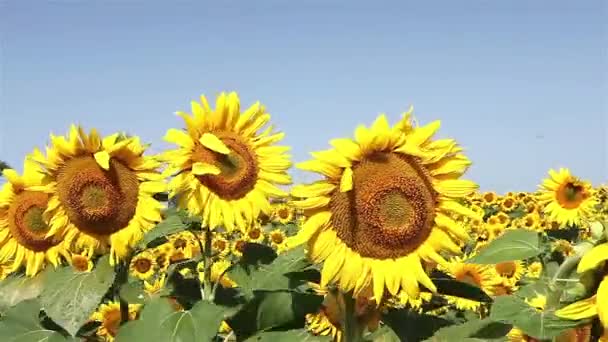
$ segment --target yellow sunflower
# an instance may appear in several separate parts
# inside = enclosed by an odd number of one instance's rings
[[[269,235],[269,239],[272,247],[276,248],[280,253],[285,247],[286,234],[280,229],[276,229],[272,231],[271,231]]]
[[[242,257],[243,253],[248,241],[243,238],[239,238],[235,240],[231,246],[231,250],[232,254],[238,257]]]
[[[499,277],[501,277],[506,283],[514,285],[519,281],[524,274],[526,270],[524,266],[522,261],[515,260],[517,261],[510,261],[499,263],[494,265],[494,268]]]
[[[274,206],[273,214],[272,216],[274,220],[285,225],[293,220],[294,216],[293,208],[292,208],[285,204],[278,204]]]
[[[162,273],[164,274],[161,275],[151,283],[146,280],[144,280],[144,290],[148,295],[152,295],[157,294],[162,290],[165,285],[166,279],[167,274]]]
[[[543,269],[542,264],[541,262],[535,261],[528,265],[526,272],[526,276],[537,279],[540,278]]]
[[[156,264],[155,260],[156,258],[151,251],[146,250],[146,251],[140,253],[133,258],[130,265],[130,271],[132,275],[138,278],[143,280],[148,279],[153,276],[156,269]]]
[[[230,245],[229,241],[225,238],[223,234],[214,234],[214,236],[212,242],[212,250],[216,253],[218,253],[219,258],[222,258],[226,256],[230,253]]]
[[[519,204],[517,199],[510,196],[506,196],[500,200],[500,207],[503,212],[510,212],[516,209],[518,205]]]
[[[70,261],[67,244],[60,235],[52,232],[43,216],[43,212],[47,209],[49,201],[49,195],[43,192],[30,189],[41,185],[43,176],[38,165],[26,159],[22,176],[12,169],[3,169],[3,176],[7,181],[0,192],[0,263],[11,261],[10,272],[16,271],[23,265],[26,269],[26,275],[33,276],[43,269],[47,261],[56,266],[61,262],[62,257]]]
[[[91,271],[93,267],[93,263],[90,258],[86,254],[86,253],[79,254],[73,253],[71,259],[71,264],[74,269],[80,272],[89,272]]]
[[[36,188],[50,195],[47,209],[44,214],[49,221],[48,237],[57,234],[65,235],[66,243],[73,243],[76,249],[88,249],[88,256],[94,250],[104,250],[109,245],[112,265],[126,256],[130,248],[138,242],[146,231],[150,230],[161,218],[162,205],[152,197],[156,194],[165,190],[161,175],[156,171],[161,164],[153,158],[143,155],[146,148],[137,137],[126,137],[117,133],[102,139],[94,128],[88,135],[79,127],[72,125],[68,137],[51,135],[51,146],[47,148],[46,157],[37,149],[30,158],[43,166],[45,175],[44,185]]]
[[[590,215],[596,203],[596,201],[592,195],[592,189],[590,184],[571,175],[569,169],[561,168],[559,171],[549,170],[550,177],[544,180],[541,186],[542,192],[538,199],[542,206],[544,204],[544,213],[548,215],[550,219],[555,221],[562,225],[575,225],[579,226],[583,220]]]
[[[280,184],[291,184],[291,178],[286,172],[291,165],[290,158],[286,153],[290,147],[273,146],[284,137],[284,133],[274,133],[272,125],[259,134],[271,117],[258,102],[241,114],[239,97],[234,92],[227,95],[223,93],[217,98],[216,107],[213,111],[209,106],[205,97],[201,95],[201,103],[192,101],[192,116],[182,112],[176,113],[185,120],[187,130],[169,129],[165,137],[166,141],[177,144],[179,148],[165,153],[164,158],[169,164],[166,173],[175,177],[169,182],[170,197],[178,195],[178,205],[183,208],[187,208],[192,215],[202,216],[203,223],[212,229],[223,225],[229,232],[238,227],[241,231],[253,224],[260,214],[271,215],[271,207],[268,198],[286,196],[285,192],[275,185]]]
[[[471,257],[471,255],[467,256],[461,257],[453,257],[446,266],[440,266],[441,269],[459,281],[468,283],[479,288],[489,295],[494,295],[496,286],[501,284],[502,282],[492,265],[481,265],[464,263],[465,260]],[[448,301],[453,304],[458,308],[462,310],[476,310],[481,306],[480,302],[473,300],[458,297],[446,296]]]
[[[100,322],[101,324],[95,333],[106,341],[113,342],[120,326],[121,320],[120,304],[117,302],[111,301],[108,303],[101,304],[97,311],[92,314],[91,320]],[[140,304],[129,304],[129,320],[135,320],[141,306]]]
[[[232,265],[229,261],[225,260],[218,260],[211,265],[211,273],[210,278],[212,282],[219,282],[223,287],[228,288],[232,288],[238,285],[231,279],[230,279],[226,273],[226,270]],[[197,263],[197,270],[199,279],[202,283],[204,280],[204,262]]]
[[[154,260],[156,265],[161,272],[166,271],[170,264],[170,256],[172,255],[173,249],[171,245],[167,244],[164,244],[159,246],[152,250],[152,252],[154,255]]]
[[[484,206],[489,206],[497,203],[498,201],[498,194],[497,196],[496,192],[490,191],[488,192],[483,193],[482,198],[481,196]]]
[[[246,232],[246,238],[248,242],[257,243],[261,243],[265,240],[265,236],[260,226],[254,225]]]
[[[344,292],[353,291],[355,296],[371,284],[376,301],[381,301],[385,288],[393,296],[403,288],[411,297],[418,297],[419,282],[431,291],[437,290],[421,265],[421,259],[446,264],[437,251],[447,250],[459,254],[461,249],[454,241],[469,239],[468,233],[462,225],[450,217],[452,213],[477,218],[476,213],[456,201],[476,190],[477,186],[474,182],[458,179],[471,163],[461,152],[455,141],[448,139],[432,141],[431,137],[439,127],[439,120],[423,127],[413,127],[408,112],[396,127],[390,127],[385,115],[380,115],[370,129],[362,125],[355,130],[355,139],[338,139],[330,141],[335,149],[311,153],[315,159],[299,164],[301,169],[322,173],[326,179],[311,184],[294,186],[291,196],[302,199],[291,202],[294,207],[309,211],[309,216],[297,235],[288,239],[287,243],[289,247],[308,242],[310,256],[314,262],[324,262],[320,284],[337,283]]]
[[[10,265],[6,264],[0,263],[0,281],[4,279],[11,273],[11,269]]]

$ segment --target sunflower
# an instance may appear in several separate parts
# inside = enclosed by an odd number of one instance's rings
[[[511,219],[505,212],[500,212],[496,214],[496,216],[500,224],[506,226],[510,223]]]
[[[275,185],[280,184],[290,184],[291,180],[286,171],[291,165],[287,147],[272,145],[284,138],[284,133],[272,133],[272,125],[260,133],[257,132],[266,125],[271,117],[258,102],[241,114],[238,95],[234,92],[227,95],[223,92],[217,99],[215,111],[211,109],[205,97],[201,95],[201,103],[192,101],[192,116],[187,113],[177,112],[185,120],[187,131],[169,129],[165,137],[166,141],[177,144],[179,148],[166,152],[163,158],[170,164],[165,172],[175,177],[169,182],[170,197],[178,195],[178,207],[187,208],[192,215],[202,216],[203,224],[213,229],[221,225],[230,231],[236,228],[245,229],[255,222],[260,213],[271,215],[271,207],[268,198],[286,196],[285,192]]]
[[[14,169],[3,169],[3,176],[7,181],[0,192],[0,263],[11,261],[10,272],[16,271],[21,265],[25,266],[27,276],[33,276],[43,269],[47,261],[56,266],[61,262],[62,258],[70,260],[67,244],[60,235],[50,231],[47,221],[43,218],[43,213],[47,208],[49,201],[49,195],[40,191],[30,190],[42,184],[43,175],[38,165],[26,159],[24,166],[23,175],[19,175]]]
[[[231,246],[231,250],[232,254],[238,257],[242,256],[248,241],[243,238],[239,238],[235,240]]]
[[[250,227],[248,231],[246,233],[246,238],[248,242],[257,243],[261,243],[265,240],[265,236],[262,230],[259,226],[255,225],[251,227]]]
[[[497,274],[507,283],[513,285],[517,283],[521,278],[525,272],[525,268],[522,261],[514,260],[516,261],[510,261],[498,263],[493,266]]]
[[[530,230],[540,230],[541,225],[540,224],[541,219],[539,214],[535,212],[531,213],[529,213],[525,215],[520,219],[520,223],[523,228]]]
[[[592,189],[590,184],[571,175],[569,169],[561,168],[559,171],[549,170],[550,177],[544,180],[541,186],[542,193],[539,197],[539,202],[544,206],[544,212],[553,220],[562,225],[574,225],[579,226],[585,218],[590,215],[596,203],[596,199],[591,195]]]
[[[217,253],[220,258],[222,258],[226,256],[230,253],[230,246],[229,241],[222,235],[224,234],[214,234],[214,236],[212,242],[212,250]]]
[[[444,271],[459,281],[471,284],[479,288],[489,295],[494,295],[495,289],[496,286],[502,283],[501,279],[491,265],[468,264],[463,261],[473,256],[471,255],[468,256],[460,257],[453,257],[450,261],[447,266],[440,266]],[[481,305],[481,303],[477,301],[463,298],[450,296],[446,296],[448,301],[453,304],[459,309],[464,310],[477,310]]]
[[[292,221],[294,216],[293,208],[292,208],[285,204],[278,204],[274,206],[273,214],[272,216],[274,220],[282,224],[286,224]]]
[[[553,251],[563,254],[563,256],[567,257],[572,255],[576,253],[576,252],[573,245],[567,240],[561,239],[554,241],[553,247]]]
[[[380,303],[385,289],[394,296],[403,288],[411,297],[417,297],[420,283],[433,292],[436,288],[421,265],[421,260],[447,264],[437,251],[447,250],[459,254],[461,249],[453,240],[467,240],[469,236],[463,226],[449,216],[453,213],[477,219],[477,214],[456,201],[478,189],[474,182],[458,179],[471,163],[461,152],[455,141],[448,139],[432,141],[431,137],[439,127],[439,120],[423,127],[413,127],[408,112],[401,121],[396,127],[390,127],[385,115],[380,115],[369,129],[362,125],[355,130],[355,139],[337,139],[330,142],[335,149],[312,153],[315,159],[299,164],[301,169],[322,173],[326,179],[307,185],[300,185],[292,188],[292,196],[302,199],[291,202],[295,207],[308,211],[309,216],[297,235],[288,239],[288,247],[308,242],[310,256],[314,262],[324,261],[321,279],[321,286],[336,282],[344,292],[353,291],[355,296],[371,284],[375,299]]]
[[[6,264],[0,263],[0,281],[3,280],[11,273],[11,269],[10,265]]]
[[[497,203],[498,201],[498,196],[495,192],[491,191],[483,193],[482,198],[481,196],[484,206],[490,206]]]
[[[156,171],[161,164],[153,158],[143,155],[146,148],[137,137],[126,137],[117,133],[102,139],[94,128],[87,136],[82,128],[72,125],[68,137],[51,135],[51,146],[47,148],[46,157],[37,149],[30,158],[43,166],[45,175],[44,185],[37,188],[50,196],[47,208],[44,215],[49,221],[49,230],[46,236],[60,234],[65,236],[66,243],[72,243],[76,248],[89,250],[88,255],[94,250],[104,250],[109,245],[112,264],[126,257],[130,248],[140,240],[145,232],[151,229],[161,218],[162,205],[152,197],[156,194],[165,190],[161,175]]]
[[[276,248],[278,251],[282,251],[285,247],[285,244],[286,236],[285,232],[280,229],[276,229],[272,231],[271,231],[269,235],[269,239],[272,247]]]
[[[120,326],[121,320],[120,303],[113,301],[107,303],[101,304],[97,311],[92,314],[91,320],[100,322],[101,324],[97,330],[96,334],[107,341],[113,342]],[[128,307],[129,314],[128,316],[129,320],[135,320],[141,306],[140,304],[129,304]]]
[[[74,269],[79,272],[89,272],[91,271],[93,267],[93,263],[89,257],[84,253],[79,254],[73,253],[71,259],[71,264]]]
[[[543,269],[542,264],[541,262],[535,261],[537,262],[533,262],[529,265],[528,266],[526,270],[526,276],[530,278],[534,278],[536,279],[540,278]]]
[[[138,278],[143,280],[148,279],[154,274],[156,268],[155,255],[150,251],[144,251],[135,256],[132,260],[130,266],[130,270],[132,275]]]
[[[170,262],[170,256],[172,255],[173,249],[170,244],[164,244],[159,246],[152,250],[154,256],[154,260],[156,265],[161,272],[165,271],[168,269]]]
[[[500,200],[500,207],[503,212],[510,212],[516,209],[518,205],[518,201],[517,199],[510,196],[506,196]]]
[[[404,306],[409,307],[419,312],[423,311],[421,308],[423,304],[430,302],[433,296],[433,294],[429,292],[421,292],[418,298],[409,297],[405,291],[400,291],[395,298],[395,302],[400,306]]]

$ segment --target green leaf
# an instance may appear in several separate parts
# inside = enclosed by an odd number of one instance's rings
[[[34,277],[12,276],[0,281],[0,313],[5,311],[9,308],[25,300],[36,298],[40,295],[44,287],[44,280],[47,273],[51,268],[50,267]]]
[[[561,319],[556,316],[553,310],[549,310],[539,311],[529,305],[522,299],[516,296],[512,295],[510,296],[501,296],[496,298],[491,309],[490,319],[492,320],[514,325],[528,335],[538,339],[550,339],[557,336],[564,331],[576,327],[586,321],[574,321]]]
[[[296,248],[280,255],[269,264],[265,265],[263,264],[258,266],[249,264],[240,263],[236,264],[229,270],[228,274],[231,279],[236,282],[246,299],[252,299],[254,290],[267,290],[265,291],[292,289],[302,284],[296,277],[296,273],[305,271],[311,265],[306,256],[303,248]]]
[[[388,326],[385,325],[372,333],[365,336],[363,340],[366,342],[400,342],[401,340],[394,330]]]
[[[406,309],[392,309],[383,315],[382,320],[385,324],[392,328],[402,341],[421,341],[430,337],[439,329],[452,324],[452,322],[440,317],[429,315],[416,313]]]
[[[44,328],[40,323],[39,316],[41,308],[39,302],[35,299],[31,299],[20,302],[20,304],[9,309],[0,321],[0,340],[6,342],[19,342],[42,341],[58,342],[63,341],[74,341],[74,339],[68,339],[58,332]]]
[[[58,268],[48,273],[45,283],[44,289],[41,294],[40,301],[45,311],[50,318],[65,329],[69,333],[74,336],[82,325],[88,320],[97,307],[112,284],[115,276],[113,268],[111,267],[107,256],[99,259],[94,269],[90,272],[77,272],[71,267],[64,267]]]
[[[508,230],[501,236],[491,242],[483,248],[472,258],[465,262],[475,264],[493,264],[516,260],[524,260],[538,255],[543,252],[539,245],[539,240],[537,232],[521,229],[515,230]]]
[[[262,332],[251,337],[245,340],[245,342],[301,342],[314,342],[331,341],[331,337],[327,336],[316,336],[311,334],[305,329],[293,329],[295,330],[281,331],[276,331]]]
[[[117,342],[140,341],[188,342],[211,341],[217,334],[221,323],[229,309],[209,302],[203,301],[197,302],[191,310],[187,311],[175,312],[166,298],[156,298],[147,303],[143,308],[140,319],[129,322],[119,329],[116,339]]]
[[[120,297],[126,301],[131,304],[143,304],[149,300],[150,300],[150,296],[144,291],[142,282],[135,281],[131,282],[125,284],[121,286],[120,291]]]
[[[308,294],[293,292],[262,292],[256,293],[261,299],[258,307],[256,321],[257,330],[264,330],[283,326],[293,321],[298,320],[303,321],[307,313],[314,312],[319,308],[323,300],[323,296],[318,296],[314,294]]]
[[[153,241],[159,238],[177,233],[186,230],[188,227],[182,221],[179,214],[175,213],[171,213],[171,215],[167,216],[163,221],[159,223],[153,228],[145,234],[143,238],[138,244],[138,248],[142,249],[146,247]]]
[[[440,329],[430,338],[426,341],[433,341],[458,342],[468,338],[476,338],[488,340],[500,338],[506,336],[511,329],[512,325],[494,321],[487,318],[482,320],[478,319],[472,320],[461,324],[445,327]]]

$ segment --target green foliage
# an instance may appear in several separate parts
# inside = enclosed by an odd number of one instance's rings
[[[71,267],[61,267],[51,271],[47,275],[44,288],[40,297],[40,301],[47,315],[69,333],[74,336],[95,310],[113,283],[115,276],[114,270],[109,264],[108,256],[99,259],[94,269],[90,272],[77,272]]]
[[[7,310],[9,308],[25,300],[37,298],[43,290],[45,277],[50,270],[50,268],[34,277],[12,276],[0,282],[0,314]]]
[[[537,256],[542,253],[537,232],[521,229],[511,230],[506,232],[501,236],[494,240],[484,247],[473,257],[467,260],[466,263],[477,264],[493,264],[516,260],[523,260]]]
[[[421,341],[430,337],[440,328],[451,325],[453,323],[446,319],[440,317],[424,314],[417,313],[406,309],[391,309],[382,316],[382,321],[393,330],[398,337],[403,341]]]
[[[493,340],[498,340],[505,336],[509,332],[512,327],[512,325],[494,321],[488,318],[484,319],[474,319],[461,324],[454,325],[440,329],[430,338],[425,341],[440,342],[457,342],[472,338],[474,339]]]
[[[188,227],[182,220],[182,218],[178,212],[174,210],[169,210],[167,213],[167,217],[144,235],[143,239],[138,243],[138,248],[142,249],[146,247],[150,244],[157,239],[173,234],[186,230]]]
[[[292,329],[294,330],[282,331],[276,331],[262,332],[246,339],[245,342],[312,342],[326,342],[331,341],[331,337],[327,336],[315,336],[310,334],[304,329]]]
[[[42,341],[53,342],[78,341],[75,338],[67,337],[56,331],[50,330],[42,325],[39,318],[41,309],[40,304],[36,299],[28,299],[9,309],[0,321],[0,341],[11,342],[19,342]]]
[[[116,337],[116,342],[145,341],[188,342],[211,341],[217,333],[222,320],[224,320],[224,315],[228,313],[228,309],[206,301],[200,301],[195,304],[192,309],[186,311],[176,312],[172,307],[166,298],[159,297],[148,302],[143,309],[139,320],[129,322],[120,329]]]
[[[476,286],[463,282],[457,280],[442,272],[437,271],[433,273],[431,279],[437,288],[437,292],[441,294],[464,298],[487,303],[492,302],[492,298],[487,295],[483,290]]]
[[[573,328],[586,322],[584,321],[572,321],[559,318],[555,315],[553,310],[538,310],[527,303],[522,299],[514,295],[509,296],[500,296],[495,299],[490,316],[491,320],[514,325],[520,329],[526,334],[538,339],[550,339],[559,335],[566,330]]]

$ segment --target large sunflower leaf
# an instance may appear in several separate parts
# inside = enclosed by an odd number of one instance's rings
[[[39,315],[41,310],[39,302],[35,299],[30,299],[21,302],[21,303],[9,309],[0,321],[0,340],[4,342],[18,342],[41,341],[55,342],[68,341],[77,341],[71,337],[67,338],[57,331],[46,329],[40,322]]]
[[[428,342],[457,342],[462,341],[468,338],[474,338],[488,340],[499,339],[507,335],[513,325],[494,321],[487,318],[485,319],[476,319],[460,324],[450,326],[439,329],[432,337],[426,340]]]
[[[182,219],[178,213],[172,210],[165,219],[150,230],[144,236],[137,246],[138,248],[142,249],[149,245],[150,243],[159,238],[177,233],[185,230],[189,227],[183,223]]]
[[[316,336],[311,334],[305,329],[293,329],[295,330],[279,331],[274,331],[262,332],[251,337],[245,340],[245,342],[279,342],[277,341],[286,342],[321,342],[326,341],[328,342],[332,340],[330,336]]]
[[[537,232],[521,229],[507,231],[501,236],[491,242],[483,248],[474,256],[465,262],[475,264],[493,264],[510,261],[527,259],[538,255],[542,253]]]
[[[459,281],[440,271],[434,271],[430,277],[437,288],[437,292],[441,294],[446,295],[489,303],[492,302],[492,298],[489,296],[480,288],[471,284]]]
[[[566,320],[556,317],[553,310],[548,310],[540,311],[529,305],[522,299],[514,295],[509,296],[501,296],[496,298],[491,309],[490,319],[494,321],[501,322],[514,325],[520,329],[526,334],[537,339],[550,339],[559,335],[565,331],[587,322],[583,320],[578,321]]]
[[[401,340],[400,338],[391,327],[385,325],[382,327],[364,337],[363,340],[366,342],[400,342]]]
[[[255,264],[243,262],[236,263],[228,272],[229,276],[237,285],[246,299],[252,299],[256,290],[265,290],[267,291],[292,289],[300,286],[303,280],[298,278],[298,273],[307,270],[311,265],[306,256],[303,248],[296,248],[281,254],[269,263],[259,263]]]
[[[106,256],[99,259],[94,269],[90,272],[77,272],[71,267],[63,267],[50,271],[46,277],[44,290],[39,298],[44,310],[51,319],[65,329],[74,337],[79,329],[91,316],[114,281],[115,273]]]
[[[382,316],[382,321],[396,333],[402,341],[421,341],[430,337],[440,328],[451,325],[452,322],[443,318],[431,315],[421,314],[405,309],[391,309]]]
[[[221,323],[225,318],[228,313],[229,308],[219,306],[209,302],[203,301],[197,302],[191,310],[176,312],[172,307],[167,299],[159,297],[151,300],[145,305],[138,320],[129,322],[119,329],[116,339],[117,342],[126,341],[140,341],[190,342],[211,341],[217,334]]]
[[[47,273],[51,269],[50,267],[34,277],[12,276],[0,281],[0,313],[4,312],[9,308],[25,300],[36,298],[40,295],[44,287],[44,280]]]

